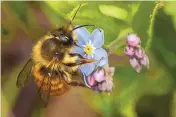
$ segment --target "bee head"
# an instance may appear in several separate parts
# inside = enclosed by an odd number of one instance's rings
[[[74,41],[73,40],[71,31],[70,33],[69,30],[62,27],[52,32],[52,34],[54,37],[54,38],[58,40],[60,44],[66,47],[70,47],[73,46]]]
[[[56,59],[61,61],[61,59],[62,61],[64,57],[64,53],[68,51],[68,47],[67,49],[64,45],[63,47],[63,43],[61,43],[61,41],[55,38],[51,38],[46,40],[45,40],[42,45],[41,48],[41,54],[44,59],[51,61],[52,59]]]

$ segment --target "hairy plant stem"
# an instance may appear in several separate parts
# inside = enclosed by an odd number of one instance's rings
[[[155,17],[157,13],[158,10],[164,6],[164,3],[162,2],[158,2],[160,3],[157,3],[153,10],[151,17],[150,24],[148,32],[149,34],[149,38],[146,44],[145,49],[147,51],[148,51],[150,47],[152,42],[153,32],[153,27],[155,19]]]

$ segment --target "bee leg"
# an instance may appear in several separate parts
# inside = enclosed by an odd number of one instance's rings
[[[69,78],[67,73],[64,73],[67,75],[63,75],[63,77],[66,83],[70,83],[71,81],[70,76]]]
[[[77,65],[82,65],[83,64],[96,62],[98,60],[84,58],[79,58],[81,59],[76,60]]]
[[[88,88],[85,84],[77,81],[72,81],[68,83],[68,84],[72,86],[77,86],[84,87]]]
[[[69,54],[69,61],[67,61],[63,62],[64,65],[70,67],[72,67],[84,64],[88,63],[92,63],[97,61],[98,60],[90,59],[85,58],[78,54]]]

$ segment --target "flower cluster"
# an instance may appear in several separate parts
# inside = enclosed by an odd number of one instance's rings
[[[72,51],[72,53],[76,53],[87,59],[92,59],[96,61],[92,63],[88,63],[80,65],[79,68],[80,74],[81,72],[83,76],[83,80],[86,86],[90,88],[99,93],[100,92],[105,92],[109,93],[112,91],[113,85],[113,76],[115,71],[115,67],[109,67],[108,61],[108,57],[107,53],[102,47],[104,43],[104,32],[102,29],[98,29],[98,28],[93,31],[91,35],[86,28],[77,26],[80,27],[73,31],[75,33],[77,37],[77,41],[74,43],[76,43]],[[125,54],[131,59],[129,60],[132,67],[138,72],[140,72],[143,66],[149,68],[149,59],[142,47],[140,46],[141,42],[139,37],[137,35],[133,34],[129,34],[127,38],[127,45],[125,48]]]
[[[83,79],[87,87],[88,87],[96,91],[96,92],[100,92],[104,91],[109,92],[111,91],[113,86],[112,77],[114,73],[115,68],[113,68],[109,67],[108,62],[108,57],[107,53],[102,47],[104,43],[104,31],[101,29],[96,29],[92,32],[91,36],[87,29],[83,27],[75,29],[75,33],[77,37],[77,42],[72,53],[77,53],[84,57],[85,58],[97,60],[95,61],[97,62],[84,64],[79,67],[79,71],[83,74]]]
[[[114,74],[115,68],[113,67],[109,67],[109,65],[107,64],[102,68],[98,69],[89,76],[88,77],[88,82],[91,87],[97,92],[101,92],[103,91],[108,92],[108,93],[112,91],[113,85],[113,78],[112,78]]]
[[[149,59],[144,50],[140,45],[141,43],[140,39],[137,35],[133,34],[129,34],[127,38],[127,45],[125,49],[125,53],[128,57],[129,55],[130,61],[129,59],[131,66],[137,71],[135,72],[140,72],[142,68],[142,66],[147,67],[149,70]]]

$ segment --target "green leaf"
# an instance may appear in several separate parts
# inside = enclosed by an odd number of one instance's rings
[[[49,8],[53,10],[51,11],[53,11],[60,14],[60,16],[65,17],[68,12],[72,11],[75,6],[77,3],[78,2],[72,2],[72,3],[64,1],[53,1],[55,2],[51,1],[45,1],[45,3],[49,6],[47,7],[51,7]]]
[[[146,46],[145,45],[149,37],[148,32],[149,27],[150,23],[150,17],[153,11],[154,7],[157,4],[153,1],[149,1],[151,2],[142,1],[140,5],[137,12],[136,13],[133,19],[132,26],[132,27],[134,31],[134,33],[135,33],[139,36],[142,41],[142,46]]]
[[[114,17],[115,18],[126,21],[128,16],[128,12],[124,9],[120,8],[116,6],[110,5],[100,5],[99,8],[102,13],[108,16]]]
[[[63,12],[59,11],[61,12],[58,12],[52,8],[52,5],[47,2],[41,2],[40,7],[41,5],[41,8],[46,15],[47,15],[48,19],[50,19],[51,22],[53,26],[58,25],[64,24],[63,23],[65,20],[63,16],[60,14]],[[60,7],[55,7],[58,8]]]
[[[28,7],[26,3],[28,2],[21,1],[17,1],[13,2],[15,1],[11,2],[13,1],[9,2],[8,3],[13,12],[18,16],[20,20],[24,22],[24,24],[26,24],[27,26],[28,22],[28,17],[27,19],[28,15],[28,8],[26,7]]]
[[[172,74],[176,74],[172,71],[176,68],[176,50],[175,46],[176,40],[175,41],[176,34],[176,30],[175,30],[170,16],[165,13],[164,13],[163,9],[159,9],[159,10],[156,16],[153,28],[153,35],[152,39],[153,41],[151,47],[156,56],[160,62],[166,66],[170,72],[173,72]]]
[[[175,13],[176,9],[175,5],[176,7],[176,2],[165,2],[165,6],[164,9],[167,14],[172,16],[172,20],[174,24],[175,30],[176,28],[176,11]]]

